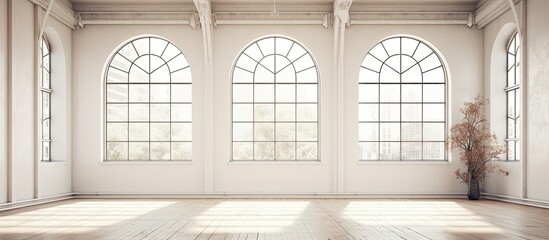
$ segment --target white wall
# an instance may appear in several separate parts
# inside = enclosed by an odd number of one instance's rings
[[[204,60],[202,42],[202,34],[200,30],[195,30],[188,26],[169,26],[149,25],[144,26],[126,25],[92,26],[73,31],[73,103],[72,107],[73,115],[73,156],[75,160],[73,170],[73,192],[78,193],[198,193],[203,191],[203,76]],[[112,53],[129,40],[144,34],[151,34],[165,38],[173,42],[183,53],[190,64],[193,82],[193,163],[174,162],[160,163],[102,163],[103,157],[101,149],[104,143],[102,139],[102,113],[104,109],[102,100],[103,90],[103,71]]]
[[[549,16],[547,13],[549,9],[549,1],[541,0],[529,0],[527,3],[527,30],[526,34],[527,42],[527,57],[526,62],[528,79],[527,82],[527,122],[526,124],[528,133],[527,138],[527,197],[532,199],[549,201],[549,175],[547,172],[549,169],[549,146],[547,138],[549,135],[549,66],[549,32],[547,26],[549,22]]]
[[[73,32],[74,75],[73,90],[73,155],[75,159],[73,177],[73,191],[77,193],[198,193],[204,190],[204,172],[213,171],[213,190],[217,193],[327,193],[334,192],[334,163],[333,154],[336,143],[334,139],[333,105],[335,94],[333,87],[333,30],[328,30],[320,26],[288,26],[222,25],[214,29],[213,89],[202,89],[203,73],[202,36],[200,30],[194,30],[186,26],[147,26],[129,25],[91,26]],[[181,49],[190,62],[193,75],[193,125],[193,149],[194,161],[190,164],[166,163],[102,163],[101,147],[103,143],[101,136],[102,88],[103,70],[110,54],[121,44],[131,38],[146,33],[157,35],[170,39]],[[295,39],[309,49],[320,67],[321,111],[320,163],[230,163],[230,74],[235,58],[242,49],[259,37],[278,34]],[[353,25],[347,31],[345,51],[345,150],[344,193],[421,194],[442,194],[463,193],[466,186],[457,181],[453,172],[460,166],[455,156],[450,163],[393,163],[359,164],[357,154],[357,82],[359,67],[365,55],[372,46],[382,39],[395,34],[408,34],[422,38],[435,46],[446,60],[451,79],[449,86],[451,96],[449,106],[453,123],[459,120],[458,107],[482,91],[483,63],[483,32],[462,26],[367,26]],[[202,110],[214,112],[213,133],[213,169],[203,169]],[[213,91],[214,109],[202,109],[203,91]]]
[[[332,166],[333,162],[332,149],[335,145],[332,135],[332,114],[333,68],[333,30],[328,30],[321,26],[259,26],[253,25],[225,26],[215,28],[214,51],[214,150],[214,191],[224,193],[324,193],[332,191]],[[231,143],[232,139],[229,133],[231,128],[230,105],[232,101],[230,97],[231,82],[230,75],[236,56],[249,44],[258,38],[274,34],[287,36],[299,42],[309,50],[318,65],[320,76],[319,82],[320,86],[320,135],[319,154],[322,162],[304,163],[255,163],[229,162],[231,154]]]
[[[38,98],[39,88],[37,77],[38,63],[35,59],[38,49],[38,17],[35,5],[28,1],[15,1],[11,0],[11,8],[7,8],[8,1],[2,1],[0,5],[1,14],[3,18],[0,29],[2,33],[0,43],[1,50],[0,86],[2,107],[0,111],[1,133],[2,138],[0,166],[2,173],[0,192],[0,203],[7,202],[6,196],[12,194],[11,202],[16,202],[71,193],[70,138],[62,137],[53,140],[52,144],[57,144],[59,149],[67,152],[56,159],[60,163],[39,163],[38,142],[40,128],[38,126]],[[55,52],[52,56],[52,83],[55,88],[55,95],[68,97],[68,99],[52,99],[52,105],[69,105],[71,92],[70,88],[71,30],[50,17],[46,34],[52,40]],[[66,109],[55,109],[52,116],[60,120],[60,124],[51,130],[54,134],[59,133],[70,136],[70,125],[71,113]],[[5,148],[9,141],[10,145],[12,168],[7,170],[5,164],[7,160]],[[11,39],[11,50],[12,54],[8,62],[6,42]],[[9,118],[10,124],[11,138],[6,136],[6,122]],[[11,24],[11,32],[5,31],[9,17]],[[11,72],[11,78],[7,78],[5,72],[8,68]],[[11,174],[11,186],[7,185],[9,175],[8,170]],[[4,87],[9,81],[10,85],[9,90]],[[11,103],[6,99],[11,94]],[[8,103],[12,111],[8,112]]]
[[[460,184],[456,179],[454,171],[461,166],[457,155],[453,155],[448,162],[393,162],[389,163],[383,162],[358,163],[358,97],[357,82],[360,66],[367,52],[378,42],[387,37],[399,34],[414,36],[424,40],[435,48],[447,64],[449,102],[447,103],[450,121],[448,127],[460,120],[462,116],[459,109],[465,101],[469,101],[482,91],[482,46],[483,32],[479,30],[472,30],[465,26],[453,26],[427,25],[421,26],[409,25],[405,26],[387,25],[353,25],[347,30],[345,56],[345,107],[345,172],[345,191],[353,193],[400,194],[447,194],[464,193],[465,184]]]
[[[8,183],[7,174],[8,176],[7,167],[8,131],[7,127],[8,113],[7,109],[8,107],[7,101],[8,97],[8,91],[7,87],[8,77],[7,73],[8,59],[8,9],[7,0],[1,0],[0,3],[0,177],[0,200],[0,204],[7,202],[8,189]]]

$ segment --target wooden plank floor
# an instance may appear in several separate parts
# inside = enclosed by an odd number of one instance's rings
[[[330,239],[549,239],[549,210],[501,202],[485,200],[477,201],[437,199],[209,199],[99,200],[75,199],[9,211],[0,212],[0,239],[90,239],[210,239]]]

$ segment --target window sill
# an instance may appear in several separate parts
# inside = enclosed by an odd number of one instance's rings
[[[193,161],[143,161],[139,161],[131,160],[133,161],[127,160],[128,161],[124,160],[125,161],[100,161],[100,165],[192,165]]]
[[[268,160],[270,161],[254,160],[240,160],[238,161],[228,161],[227,164],[230,165],[322,165],[321,161],[314,160],[310,160],[304,161],[306,160],[294,161],[276,161]]]
[[[448,160],[443,160],[437,161],[433,160],[429,161],[413,160],[415,161],[409,160],[398,160],[400,161],[394,160],[372,160],[370,161],[358,160],[358,165],[448,165],[452,164],[452,162]]]

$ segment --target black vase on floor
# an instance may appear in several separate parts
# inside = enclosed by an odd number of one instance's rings
[[[480,198],[480,184],[478,179],[470,174],[469,176],[468,193],[468,199],[471,200],[479,200]]]

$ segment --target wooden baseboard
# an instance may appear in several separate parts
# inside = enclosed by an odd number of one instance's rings
[[[338,199],[346,198],[367,199],[394,199],[398,198],[419,199],[459,199],[466,198],[466,195],[462,194],[357,194],[325,193],[314,193],[306,194],[286,193],[268,194],[246,193],[196,193],[174,194],[151,194],[129,193],[122,194],[104,193],[75,193],[73,198],[80,199],[160,199],[194,199],[198,198],[207,199],[229,199],[231,198],[242,199],[313,199],[317,198]]]
[[[6,203],[0,204],[0,212],[3,211],[11,210],[19,208],[27,207],[42,204],[65,200],[74,198],[74,194],[70,193],[71,194],[66,194],[54,196],[27,200],[11,203]]]
[[[507,202],[512,203],[529,206],[542,208],[549,209],[549,202],[536,200],[521,198],[514,197],[510,196],[500,195],[487,193],[483,193],[482,196],[483,198],[493,200]]]

